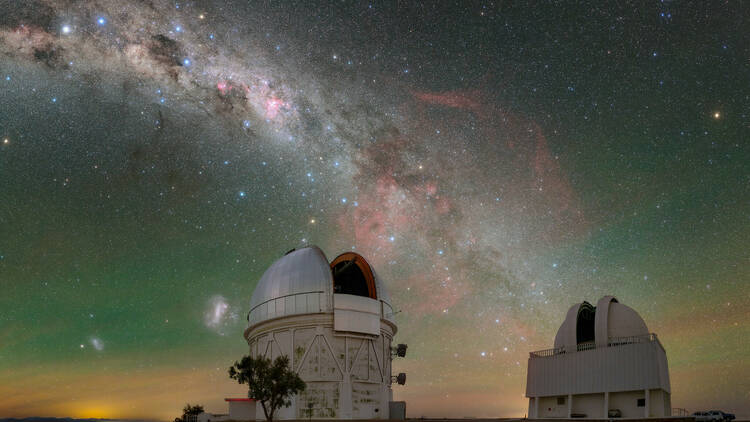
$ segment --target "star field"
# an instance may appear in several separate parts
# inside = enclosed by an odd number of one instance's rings
[[[131,1],[0,0],[0,239],[0,415],[174,419],[187,401],[217,412],[225,408],[223,398],[245,394],[226,374],[226,368],[248,350],[242,337],[252,289],[266,268],[291,248],[318,244],[330,257],[351,249],[367,257],[391,291],[399,329],[395,341],[410,344],[407,358],[394,361],[394,372],[408,372],[408,385],[394,387],[394,399],[408,401],[409,417],[522,416],[528,408],[524,393],[528,352],[550,347],[569,305],[611,294],[638,311],[666,348],[670,369],[673,406],[693,411],[719,408],[750,417],[750,353],[745,345],[750,335],[750,146],[748,7],[742,3],[652,1],[645,3],[362,2]]]

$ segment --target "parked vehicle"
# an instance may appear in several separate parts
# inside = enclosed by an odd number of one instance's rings
[[[716,415],[721,417],[721,420],[726,421],[730,421],[734,419],[735,419],[735,415],[730,413],[728,413],[718,410],[712,410],[707,413],[709,413],[713,416]]]
[[[622,413],[621,413],[620,409],[609,409],[608,412],[608,417],[611,418],[618,418],[622,417]]]
[[[693,413],[696,422],[728,422],[734,419],[736,415],[717,410],[707,411],[697,412]]]
[[[735,419],[737,419],[736,418],[735,414],[731,413],[725,413],[725,416],[726,420],[731,421]]]
[[[693,416],[695,418],[695,422],[709,422],[709,415],[705,412],[695,412],[694,411]]]

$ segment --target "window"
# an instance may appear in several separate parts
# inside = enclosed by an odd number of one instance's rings
[[[584,301],[581,305],[578,311],[576,327],[577,344],[591,342],[595,341],[595,318],[596,308],[587,302]]]
[[[637,407],[645,407],[645,398],[640,398],[638,399],[637,400]]]
[[[557,405],[564,405],[566,402],[566,398],[564,397],[558,397],[557,400]]]
[[[377,299],[377,295],[374,276],[370,267],[366,260],[358,254],[351,252],[347,252],[340,255],[330,263],[334,285],[334,293],[354,295]]]

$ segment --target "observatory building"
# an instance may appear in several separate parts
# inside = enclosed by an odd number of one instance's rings
[[[649,332],[645,323],[635,310],[618,302],[613,296],[605,296],[598,301],[595,307],[585,301],[571,307],[555,338],[554,348],[530,353],[528,365],[526,395],[529,399],[529,418],[605,418],[612,417],[635,418],[662,417],[671,415],[670,384],[665,350],[655,334]]]
[[[391,360],[395,355],[405,356],[406,345],[392,348],[392,338],[397,332],[391,300],[385,287],[367,261],[361,256],[352,252],[343,253],[330,262],[318,247],[312,246],[290,251],[270,266],[258,282],[251,299],[247,330],[243,333],[253,357],[264,356],[273,359],[281,355],[289,356],[291,366],[307,384],[306,390],[292,398],[292,406],[277,410],[277,419],[385,419],[403,417],[403,402],[392,402]],[[405,383],[405,373],[393,378],[401,384]],[[257,419],[264,419],[261,406],[257,406]]]

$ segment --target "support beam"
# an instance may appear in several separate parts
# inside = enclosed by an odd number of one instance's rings
[[[536,396],[538,397],[534,397],[534,406],[533,411],[534,413],[533,418],[539,418],[539,407],[540,397]]]
[[[649,389],[644,389],[645,395],[645,401],[644,418],[648,418],[650,415],[650,396]]]
[[[573,416],[571,416],[572,412],[572,406],[573,396],[572,394],[568,394],[567,402],[568,402],[567,418],[569,419]]]
[[[604,392],[604,409],[603,418],[607,418],[609,417],[608,412],[609,414],[609,392]]]

